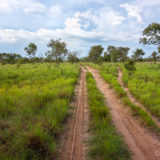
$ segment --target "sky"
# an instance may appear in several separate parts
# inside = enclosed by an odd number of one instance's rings
[[[139,39],[142,35],[142,31],[150,24],[153,22],[160,23],[160,0],[44,0],[0,0],[0,52],[18,53],[24,56],[26,55],[24,48],[31,42],[35,43],[38,47],[37,57],[45,56],[45,52],[48,50],[47,45],[51,39],[60,39],[63,41],[67,42],[67,46],[70,51],[77,50],[81,51],[80,57],[87,56],[89,50],[91,46],[100,44],[104,47],[105,51],[109,45],[128,47],[130,48],[130,56],[136,48],[142,48],[146,52],[146,56],[149,56],[157,48],[154,46],[144,46],[139,43]]]

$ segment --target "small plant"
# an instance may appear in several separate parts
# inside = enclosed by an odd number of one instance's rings
[[[135,61],[131,60],[130,60],[124,64],[124,66],[128,72],[129,76],[130,78],[131,76],[135,71],[136,69],[135,65]]]

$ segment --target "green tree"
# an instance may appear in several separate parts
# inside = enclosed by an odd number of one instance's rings
[[[110,56],[112,62],[117,62],[119,58],[119,56],[117,50],[115,46],[108,46],[107,51],[107,52]]]
[[[151,56],[156,63],[158,56],[158,54],[155,50],[151,55]]]
[[[158,47],[158,52],[160,55],[160,24],[156,23],[153,23],[151,24],[143,30],[143,35],[141,39],[140,37],[140,43],[144,44],[145,45],[157,45]]]
[[[125,47],[117,47],[117,53],[119,56],[119,61],[124,62],[128,60],[128,56],[127,56],[130,49],[131,48]]]
[[[78,55],[81,53],[78,51],[74,51],[69,53],[67,58],[69,62],[73,63],[71,64],[76,63],[76,66],[79,61]]]
[[[32,43],[29,43],[27,47],[24,48],[24,49],[29,56],[31,59],[31,57],[35,57],[37,50],[37,45],[35,45],[35,44],[31,42]]]
[[[51,39],[47,46],[48,47],[52,49],[50,50],[46,53],[47,58],[52,61],[54,61],[58,64],[63,61],[64,61],[64,60],[68,53],[67,47],[67,43],[63,42],[61,42],[61,39],[55,40]]]
[[[104,61],[109,62],[111,62],[111,58],[110,54],[109,54],[106,52],[104,52]]]
[[[132,58],[133,60],[138,61],[142,61],[142,59],[143,61],[142,56],[146,54],[145,53],[142,49],[137,48],[133,53]]]
[[[96,63],[98,62],[98,58],[101,56],[104,49],[101,45],[95,45],[97,46],[93,46],[90,48],[89,55],[89,60],[92,61]]]
[[[135,61],[130,59],[129,58],[128,62],[125,63],[124,66],[128,72],[129,73],[129,77],[133,74],[136,69],[135,65]]]

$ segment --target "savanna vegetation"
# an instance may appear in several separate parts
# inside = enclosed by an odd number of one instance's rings
[[[127,106],[132,110],[133,115],[138,117],[143,124],[154,131],[160,132],[160,129],[152,118],[151,115],[140,107],[131,102],[126,93],[117,80],[118,74],[118,67],[120,67],[124,74],[123,79],[124,84],[128,87],[131,92],[147,109],[150,112],[158,117],[160,117],[160,68],[159,59],[160,61],[160,24],[154,23],[144,29],[140,42],[146,45],[158,45],[158,50],[151,53],[150,57],[144,57],[145,53],[141,48],[137,48],[133,51],[132,56],[129,56],[130,48],[122,46],[106,46],[106,49],[101,45],[97,45],[91,46],[87,57],[79,58],[80,51],[69,51],[67,47],[67,43],[59,39],[51,39],[46,46],[50,49],[46,52],[44,57],[36,57],[38,50],[37,45],[32,42],[27,45],[24,49],[28,56],[24,57],[16,53],[0,53],[0,160],[48,160],[55,159],[57,154],[57,147],[59,142],[59,138],[63,130],[63,125],[69,115],[68,111],[71,106],[71,101],[73,100],[75,85],[77,84],[80,71],[80,65],[88,65],[97,69],[105,81],[114,89],[117,96]],[[91,136],[89,140],[89,155],[91,159],[104,160],[115,160],[130,159],[130,153],[121,136],[116,130],[112,123],[112,119],[108,108],[105,104],[104,98],[96,86],[96,83],[91,74],[87,72],[87,78],[88,104],[90,112],[90,126]],[[152,60],[152,64],[147,62]],[[79,62],[87,62],[85,63],[77,63]]]
[[[0,66],[0,125],[0,160],[7,160],[47,160],[54,159],[57,153],[56,149],[58,142],[58,138],[62,131],[62,123],[64,123],[66,118],[68,115],[68,110],[70,106],[70,102],[74,94],[74,87],[77,82],[79,74],[79,68],[74,65],[66,63],[60,65],[45,63],[47,64],[24,64],[19,68],[17,68],[17,65],[10,65]]]
[[[160,64],[148,63],[137,63],[136,66],[136,70],[132,76],[130,78],[125,68],[121,67],[124,73],[123,80],[125,84],[130,90],[133,95],[142,103],[143,103],[146,108],[153,114],[159,117],[160,117],[160,98],[159,100],[160,94]]]

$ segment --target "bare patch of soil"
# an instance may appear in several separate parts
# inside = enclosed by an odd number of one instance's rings
[[[77,87],[77,91],[74,104],[74,108],[72,112],[73,115],[69,120],[67,124],[68,128],[69,128],[68,131],[65,132],[63,137],[62,140],[61,153],[58,159],[61,160],[86,160],[87,155],[86,157],[87,146],[86,142],[88,138],[88,125],[89,121],[88,116],[89,118],[88,112],[86,94],[86,70],[83,68],[81,68],[81,72],[78,86]]]

